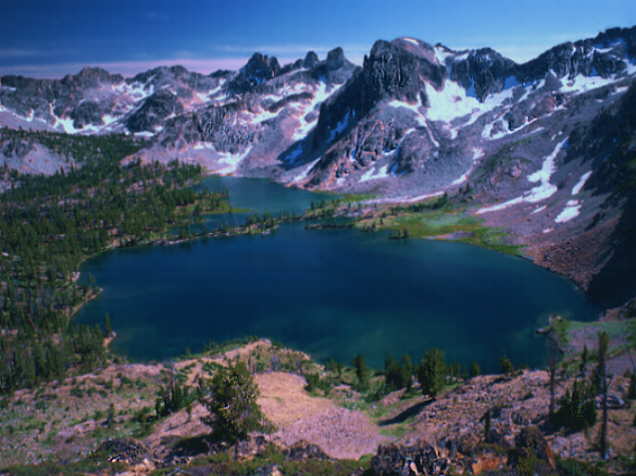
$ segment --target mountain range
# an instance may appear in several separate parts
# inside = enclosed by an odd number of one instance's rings
[[[592,38],[557,45],[522,65],[489,48],[456,51],[409,37],[375,43],[360,67],[347,60],[341,48],[335,48],[322,60],[313,51],[291,64],[280,65],[277,58],[255,53],[239,71],[217,71],[206,76],[178,66],[156,68],[129,78],[92,67],[60,79],[35,79],[18,76],[0,76],[0,127],[40,130],[86,135],[114,133],[132,134],[147,141],[146,147],[126,160],[198,162],[211,173],[270,178],[287,185],[311,189],[374,194],[368,206],[420,201],[443,193],[456,198],[488,225],[508,231],[511,243],[524,245],[524,254],[539,264],[571,278],[604,305],[619,305],[634,294],[636,287],[634,240],[636,172],[636,27],[610,29]],[[34,139],[0,136],[0,165],[26,173],[52,173],[79,163],[72,158],[51,150]]]

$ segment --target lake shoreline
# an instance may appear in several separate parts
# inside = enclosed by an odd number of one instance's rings
[[[201,237],[152,242],[146,251],[125,253],[92,262],[81,270],[97,276],[97,284],[109,290],[108,296],[82,313],[80,322],[96,323],[106,311],[114,318],[113,325],[120,335],[113,349],[135,361],[162,360],[181,355],[189,348],[196,351],[204,347],[208,339],[223,341],[245,335],[265,336],[306,351],[325,361],[331,356],[349,362],[351,352],[370,352],[377,366],[381,367],[383,348],[394,354],[402,351],[399,343],[408,340],[407,352],[418,355],[422,348],[436,345],[434,339],[413,341],[418,334],[429,335],[428,326],[439,327],[448,311],[454,324],[444,332],[445,338],[451,357],[469,363],[471,348],[482,356],[482,344],[467,336],[474,325],[486,332],[494,326],[490,321],[498,318],[486,309],[487,305],[474,291],[452,290],[446,277],[461,275],[476,265],[488,274],[492,262],[495,281],[505,286],[507,269],[512,270],[514,283],[503,307],[513,310],[518,293],[511,290],[522,284],[528,270],[533,282],[553,283],[569,297],[555,308],[567,309],[571,300],[581,307],[584,298],[569,282],[524,260],[511,260],[483,248],[429,240],[402,240],[398,246],[385,233],[365,233],[359,229],[349,229],[349,224],[328,224],[320,234],[305,230],[304,218],[296,217],[291,224],[285,219],[270,229],[237,227],[229,232],[213,232],[210,238],[220,240],[213,244],[186,245]],[[508,322],[500,332],[514,333],[526,344],[536,328],[535,319],[543,319],[552,306],[548,296],[518,318]],[[453,303],[460,291],[466,300],[479,305],[471,311],[460,311]],[[520,346],[521,355],[514,358],[520,363],[541,364]],[[357,283],[352,293],[337,292],[353,279]],[[469,318],[476,313],[487,315],[481,326]],[[151,265],[150,284],[138,274]],[[142,334],[145,338],[142,347],[128,349]],[[573,315],[588,321],[592,315],[579,313],[573,306]],[[164,299],[172,288],[178,293],[173,301]],[[496,367],[496,357],[487,357],[489,369]],[[383,333],[372,338],[373,330],[388,326]],[[390,299],[384,283],[391,276]],[[177,302],[188,302],[186,315]],[[248,238],[263,232],[269,239]],[[367,304],[356,304],[364,293]],[[366,341],[372,348],[365,350],[361,341]],[[175,315],[186,317],[175,324]],[[221,315],[235,316],[219,321]],[[344,343],[333,346],[332,339]],[[128,290],[136,289],[132,299]],[[535,338],[534,346],[543,344]],[[149,339],[159,339],[152,345]]]

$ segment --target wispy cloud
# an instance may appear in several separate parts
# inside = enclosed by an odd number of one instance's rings
[[[98,62],[74,62],[46,64],[34,63],[23,65],[0,66],[0,75],[15,74],[44,78],[56,78],[75,73],[87,66],[99,66],[111,72],[129,76],[160,66],[181,65],[190,70],[206,74],[221,69],[237,70],[243,66],[254,52],[260,52],[277,56],[282,65],[303,57],[307,51],[314,51],[322,58],[336,46],[323,44],[291,44],[285,45],[263,44],[251,45],[216,45],[208,50],[217,52],[212,58],[200,58],[194,51],[184,50],[176,52],[171,57],[162,59]],[[548,49],[562,42],[594,37],[596,32],[573,32],[546,36],[521,43],[518,38],[508,40],[504,38],[487,38],[474,41],[470,38],[464,38],[461,44],[446,44],[456,50],[478,48],[488,46],[519,63],[532,59]],[[45,52],[34,50],[15,48],[0,48],[0,59],[10,59],[44,56]],[[346,44],[342,46],[348,60],[361,65],[363,56],[370,50],[371,45],[357,44]]]
[[[5,66],[0,66],[0,75],[21,75],[42,78],[58,78],[68,74],[75,74],[83,68],[89,66],[101,67],[112,73],[117,73],[127,76],[132,76],[140,72],[160,66],[182,65],[190,70],[206,74],[221,69],[237,70],[247,62],[246,57],[231,57],[229,58],[195,59],[191,58],[175,58],[141,61],[128,61],[72,63],[40,64]]]
[[[56,63],[39,64],[35,63],[20,65],[0,66],[0,75],[20,75],[43,78],[58,78],[68,74],[73,74],[87,66],[95,66],[104,68],[110,72],[130,76],[160,66],[182,65],[190,70],[206,74],[221,69],[237,70],[244,66],[253,52],[262,52],[268,54],[276,55],[281,64],[290,63],[305,55],[307,51],[314,51],[322,58],[326,57],[326,52],[334,48],[326,45],[259,45],[243,46],[221,45],[214,48],[218,53],[224,54],[209,58],[202,58],[193,51],[185,50],[178,51],[172,56],[168,58],[102,62],[98,61]],[[362,45],[345,45],[343,49],[347,58],[355,64],[361,64],[363,56],[370,48]],[[7,59],[18,57],[17,50],[0,50],[0,59],[3,51],[14,51],[14,56],[3,56]],[[33,52],[30,56],[38,56],[37,52]]]
[[[214,45],[211,50],[222,52],[252,54],[250,53],[259,52],[276,55],[304,55],[309,51],[313,51],[319,54],[323,54],[341,45],[346,54],[354,54],[368,51],[371,45],[361,44],[329,45],[323,44],[258,44],[251,45]]]
[[[43,53],[37,50],[24,49],[18,48],[0,48],[0,58],[6,58],[4,59],[13,58],[17,58],[37,56]]]

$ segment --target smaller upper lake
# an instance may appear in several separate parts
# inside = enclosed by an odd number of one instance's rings
[[[506,354],[517,364],[544,365],[544,339],[533,332],[555,311],[580,320],[593,319],[598,311],[572,283],[523,259],[459,243],[422,240],[390,241],[385,233],[364,233],[357,230],[305,230],[303,224],[287,224],[269,236],[241,236],[225,239],[197,241],[178,246],[115,250],[88,261],[82,268],[82,280],[91,272],[105,292],[82,309],[77,319],[81,322],[101,322],[107,311],[118,334],[113,347],[135,359],[166,359],[189,350],[200,351],[207,342],[251,335],[270,337],[322,359],[333,357],[348,363],[356,353],[363,353],[372,365],[380,367],[386,355],[410,353],[417,358],[430,346],[443,347],[448,359],[467,364],[476,360],[487,370],[496,370],[499,357]],[[205,186],[229,189],[233,206],[262,212],[303,211],[311,202],[326,199],[325,195],[287,188],[262,180],[213,177],[205,180]]]
[[[243,225],[249,214],[265,214],[278,215],[282,213],[302,214],[311,207],[312,203],[335,199],[338,195],[323,193],[316,193],[296,188],[288,188],[266,179],[229,177],[221,176],[210,176],[205,178],[198,187],[214,192],[229,191],[232,207],[241,211],[235,213],[210,215],[205,217],[204,225],[209,231],[222,225],[233,226]]]
[[[252,179],[218,176],[211,176],[204,179],[200,186],[214,192],[228,190],[233,208],[246,209],[253,213],[263,213],[278,214],[284,212],[300,214],[310,208],[312,202],[318,202],[336,198],[336,195],[324,193],[317,193],[297,188],[288,188],[266,179]]]

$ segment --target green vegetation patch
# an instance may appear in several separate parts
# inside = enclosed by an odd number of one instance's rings
[[[429,202],[419,205],[419,209],[413,210],[414,206],[405,208],[397,207],[369,218],[358,221],[357,226],[363,229],[386,229],[401,233],[401,237],[418,238],[442,238],[466,243],[513,255],[521,255],[521,250],[520,246],[508,244],[506,240],[507,234],[499,229],[484,226],[482,219],[469,215],[462,209],[455,209],[447,204],[439,205],[435,202]]]
[[[589,322],[575,321],[568,321],[568,325],[567,329],[569,333],[575,332],[582,329],[593,329],[599,332],[606,332],[610,338],[625,337],[629,335],[633,330],[636,325],[636,318],[629,319],[616,321],[593,321]]]

